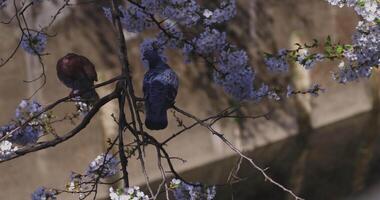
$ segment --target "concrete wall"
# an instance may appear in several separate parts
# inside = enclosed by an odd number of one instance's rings
[[[297,33],[302,41],[310,41],[314,38],[321,40],[329,35],[345,35],[333,38],[343,42],[349,42],[357,20],[352,10],[331,8],[324,0],[261,0],[249,1],[239,0],[239,15],[227,26],[230,39],[249,51],[252,57],[252,64],[263,82],[281,85],[291,80],[290,75],[267,75],[263,65],[262,52],[273,52],[278,48],[288,48],[292,35]],[[112,136],[115,130],[112,119],[109,115],[114,112],[114,106],[110,104],[102,110],[86,129],[71,140],[50,149],[43,150],[0,165],[0,199],[28,199],[31,192],[39,186],[62,187],[67,183],[70,171],[83,172],[91,160],[103,151],[105,138]],[[47,51],[51,54],[43,58],[46,66],[47,83],[39,94],[44,105],[68,94],[69,90],[58,81],[55,74],[55,64],[57,59],[68,52],[74,52],[85,55],[94,62],[99,73],[99,81],[104,81],[118,74],[120,67],[116,52],[117,46],[114,33],[109,23],[103,16],[100,6],[81,5],[75,9],[71,8],[50,32],[59,34],[49,39]],[[279,104],[270,102],[250,103],[242,112],[254,114],[261,113],[273,108],[277,110],[271,117],[271,121],[261,120],[245,121],[243,127],[229,119],[216,124],[216,128],[224,133],[235,144],[243,149],[248,150],[283,139],[296,133],[298,128],[293,100],[287,100]],[[313,127],[319,127],[353,115],[371,109],[371,100],[367,91],[368,82],[355,83],[344,86],[339,85],[330,80],[330,72],[336,64],[325,63],[310,72],[310,82],[320,82],[327,89],[327,93],[311,100],[311,123]],[[183,64],[182,59],[177,53],[169,52],[169,63],[181,77],[181,84],[176,105],[201,117],[215,113],[228,105],[228,98],[210,79],[210,71],[199,58],[189,65]],[[179,171],[185,171],[228,156],[233,154],[230,150],[205,130],[198,127],[179,137],[168,145],[168,149],[173,156],[181,157],[187,160],[186,164],[176,163]],[[7,123],[19,101],[28,96],[30,85],[23,82],[29,76],[26,67],[33,68],[37,72],[39,67],[26,59],[24,52],[20,49],[6,67],[0,68],[0,107],[2,111],[0,118],[1,125]],[[140,62],[138,45],[142,38],[151,32],[131,38],[128,42],[129,57],[137,93],[141,95],[141,82],[144,72]],[[21,35],[15,26],[9,28],[0,24],[1,57],[5,57]],[[129,166],[131,185],[144,183],[138,160],[131,159]],[[159,177],[154,153],[148,149],[146,160],[148,173],[153,180]],[[178,130],[173,120],[167,130],[152,133],[153,136],[161,140]],[[58,107],[54,112],[58,115],[73,109],[72,104]],[[57,126],[57,130],[63,133],[74,126],[68,123]],[[107,93],[108,89],[98,90],[103,95]],[[192,122],[184,119],[185,124]]]

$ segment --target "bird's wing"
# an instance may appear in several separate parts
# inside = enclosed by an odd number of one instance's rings
[[[168,68],[164,70],[164,71],[154,78],[154,81],[158,81],[159,82],[167,87],[167,97],[169,102],[174,103],[175,97],[176,97],[179,83],[178,78],[176,74],[171,68]]]
[[[159,81],[155,80],[151,82],[149,86],[149,90],[147,94],[146,103],[148,103],[150,108],[157,110],[165,110],[169,108],[174,102],[177,91],[172,87],[169,85],[164,84]]]
[[[167,70],[159,72],[155,71],[148,71],[144,77],[143,89],[144,95],[144,100],[145,98],[148,102],[157,102],[158,104],[161,102],[165,102],[166,108],[167,108],[173,104],[176,96],[177,95],[178,83],[178,79],[174,72],[171,72]]]
[[[148,95],[149,95],[150,87],[152,80],[160,73],[157,71],[149,70],[149,72],[148,70],[144,76],[143,85],[144,98],[147,99]]]
[[[179,84],[178,77],[174,71],[169,67],[170,68],[165,69],[156,79],[164,83],[172,86],[176,89],[178,89]]]
[[[94,64],[88,59],[86,57],[82,56],[80,56],[82,60],[82,68],[84,73],[87,77],[89,80],[94,81],[98,81],[97,72],[96,72]]]
[[[151,80],[153,81],[145,82],[143,87],[144,91],[145,107],[145,124],[147,128],[153,130],[158,130],[163,129],[168,125],[167,116],[167,110],[173,102],[168,97],[170,93],[170,88],[166,85],[161,82],[156,80]]]

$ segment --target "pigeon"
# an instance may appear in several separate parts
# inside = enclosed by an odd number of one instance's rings
[[[156,50],[146,50],[143,54],[143,60],[148,61],[149,68],[147,72],[145,73],[143,83],[143,88],[145,107],[145,124],[148,129],[153,130],[159,130],[164,129],[168,126],[167,114],[167,110],[174,105],[175,99],[177,94],[179,83],[178,77],[175,72],[171,69],[169,65],[164,62]]]
[[[58,60],[56,68],[57,70],[57,75],[60,81],[67,87],[72,89],[71,94],[76,94],[80,93],[79,100],[89,105],[93,105],[99,98],[99,96],[93,87],[94,86],[94,82],[98,80],[97,77],[97,73],[95,69],[94,65],[90,60],[83,56],[73,53],[69,53]]]

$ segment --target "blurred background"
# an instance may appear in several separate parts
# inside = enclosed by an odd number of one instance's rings
[[[379,171],[380,163],[379,81],[376,73],[368,80],[341,85],[332,80],[331,71],[335,69],[338,63],[325,61],[307,72],[301,66],[292,66],[288,74],[269,74],[263,62],[263,52],[275,52],[281,48],[295,48],[294,43],[311,43],[314,38],[323,41],[329,34],[336,42],[349,43],[358,20],[353,10],[331,6],[323,0],[238,0],[238,14],[233,20],[220,28],[226,31],[230,41],[247,50],[250,56],[250,61],[257,74],[256,79],[257,84],[264,82],[284,90],[289,83],[300,90],[309,88],[313,83],[320,83],[327,91],[318,97],[303,95],[275,102],[266,100],[248,103],[239,112],[248,115],[259,115],[271,111],[269,119],[223,120],[215,125],[216,129],[224,134],[236,146],[252,158],[275,179],[306,199],[332,199],[363,200],[380,199]],[[30,199],[30,195],[37,187],[42,186],[64,189],[69,180],[70,172],[83,173],[92,159],[106,150],[106,139],[115,137],[117,128],[110,114],[117,113],[117,101],[103,107],[86,129],[72,139],[52,148],[26,155],[11,161],[0,164],[0,199],[24,200]],[[96,65],[100,83],[120,74],[120,64],[117,58],[117,43],[116,36],[109,21],[103,15],[102,6],[107,6],[107,1],[96,1],[90,4],[85,3],[65,9],[49,33],[56,36],[49,38],[47,51],[49,55],[43,57],[47,79],[46,85],[33,98],[46,105],[69,94],[70,90],[58,81],[55,68],[57,59],[69,52],[85,55]],[[190,181],[212,184],[224,184],[238,159],[228,147],[202,127],[196,127],[171,142],[167,147],[172,156],[184,158],[186,162],[175,162],[178,171]],[[212,69],[200,58],[193,58],[191,64],[184,64],[182,55],[175,51],[167,51],[168,62],[180,77],[180,87],[176,102],[177,106],[201,118],[218,113],[232,103],[231,99],[217,86],[212,82]],[[6,66],[0,68],[0,124],[6,124],[14,115],[15,109],[21,100],[30,97],[42,82],[25,83],[40,75],[42,71],[38,58],[31,56],[20,49]],[[261,200],[293,199],[283,191],[268,182],[244,161],[238,174],[241,179],[236,183],[218,188],[217,199]],[[129,59],[137,94],[142,97],[141,83],[144,71],[140,61],[139,44],[143,39],[154,35],[154,31],[137,35],[126,33]],[[28,13],[28,20],[31,27],[37,28],[45,25],[62,5],[62,1],[48,1]],[[21,35],[16,24],[0,25],[0,57],[4,58],[10,55]],[[169,110],[170,121],[167,129],[150,133],[160,141],[179,130],[174,115],[178,116],[188,125],[191,121]],[[128,167],[131,185],[143,185],[145,181],[138,161],[132,158]],[[160,176],[154,151],[148,151],[146,161],[149,178],[153,182],[159,181]],[[54,110],[54,115],[62,117],[76,110],[72,104],[64,104]],[[63,134],[79,123],[79,119],[70,122],[59,123],[55,125],[57,132]],[[12,7],[0,12],[0,20],[9,19]],[[102,97],[112,91],[113,86],[97,89]],[[107,199],[107,188],[102,188],[98,199]],[[58,199],[77,199],[77,197],[66,195]],[[212,6],[217,0],[202,2]]]

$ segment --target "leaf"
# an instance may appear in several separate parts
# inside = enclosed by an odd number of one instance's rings
[[[336,51],[335,52],[340,55],[343,53],[344,49],[342,45],[337,45],[336,47]]]

